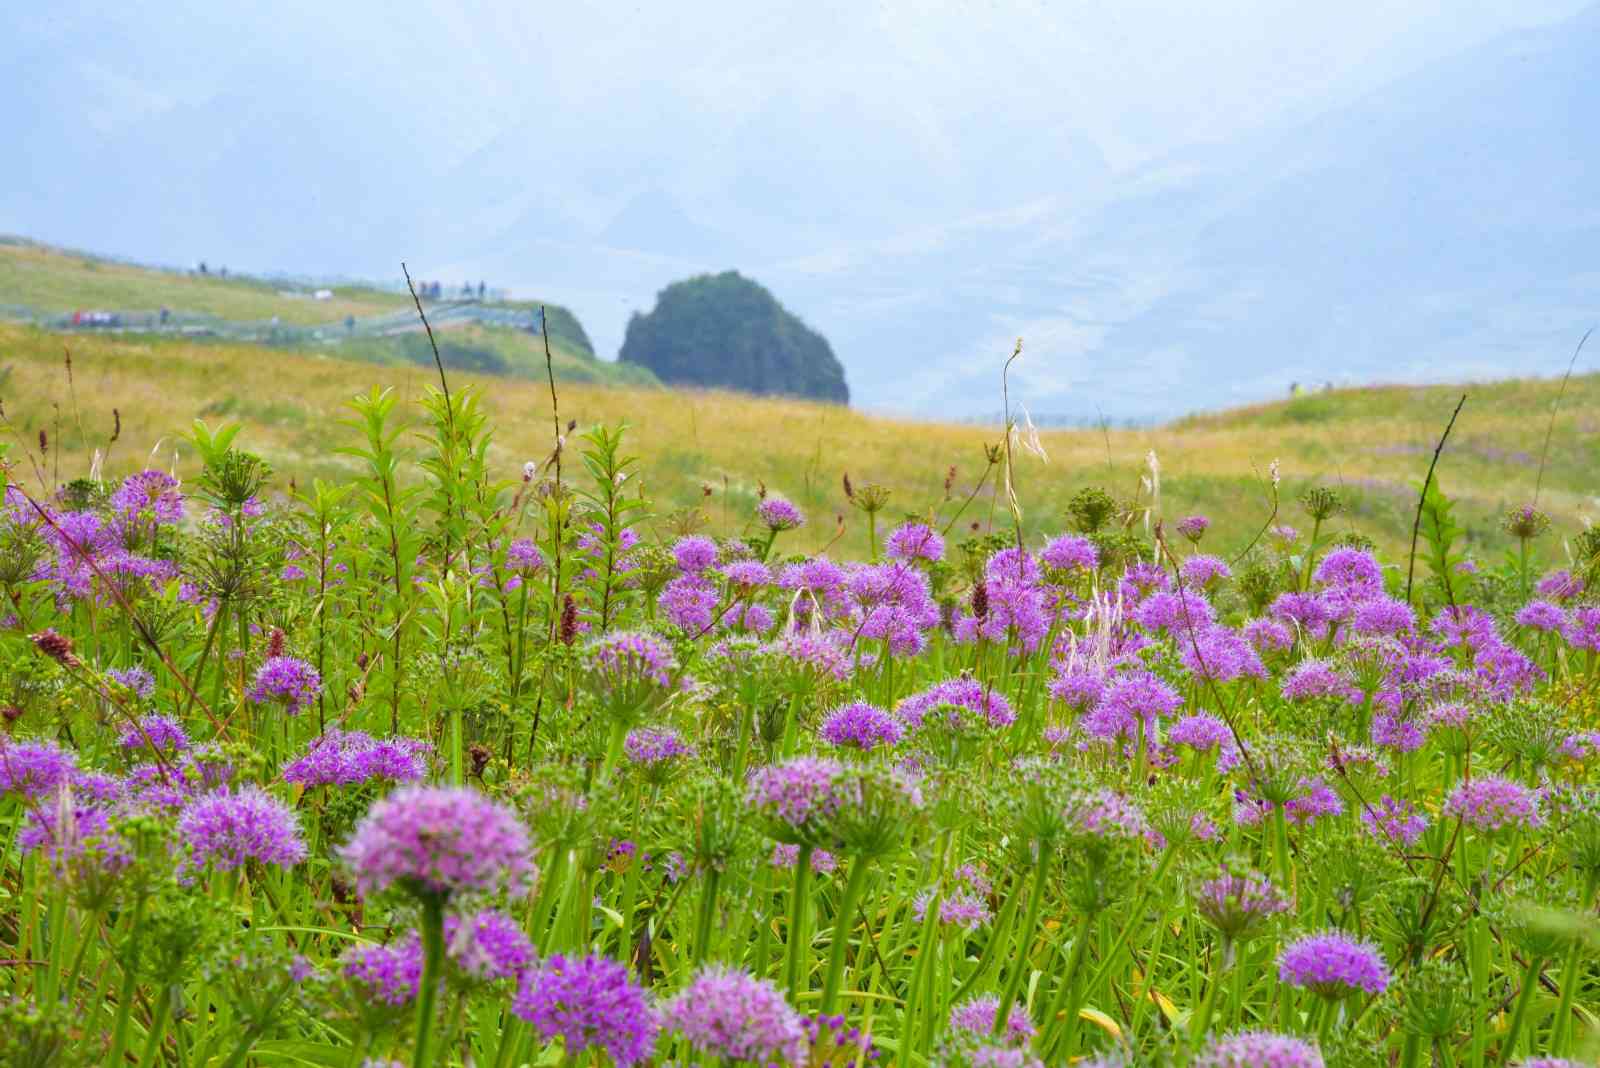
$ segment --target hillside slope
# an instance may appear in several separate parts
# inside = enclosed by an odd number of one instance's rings
[[[59,335],[0,324],[0,392],[15,477],[46,484],[85,473],[94,450],[110,451],[103,468],[110,474],[153,463],[193,474],[193,455],[180,439],[193,418],[243,423],[242,445],[265,454],[285,477],[345,480],[352,462],[334,451],[352,440],[340,423],[347,399],[380,384],[414,400],[435,378],[430,368],[373,366],[313,353],[275,352],[266,360],[260,347],[97,336],[71,337],[73,379],[66,378]],[[1309,483],[1340,485],[1356,525],[1399,553],[1408,540],[1415,488],[1458,394],[1447,387],[1339,391],[1145,430],[1065,431],[1041,435],[1048,461],[1022,455],[1015,478],[1031,532],[1057,530],[1070,494],[1089,483],[1132,494],[1154,450],[1161,467],[1161,513],[1172,518],[1198,510],[1212,516],[1222,545],[1243,544],[1267,518],[1265,476],[1276,459],[1282,472],[1283,521],[1304,521],[1293,499]],[[972,493],[986,469],[983,447],[1000,439],[994,428],[879,419],[835,406],[725,394],[561,384],[559,390],[562,419],[630,424],[630,450],[642,458],[640,474],[662,509],[700,507],[718,530],[737,531],[762,485],[791,497],[811,515],[796,544],[818,549],[838,538],[852,551],[865,548],[865,524],[842,498],[841,476],[890,488],[890,519],[934,505],[949,493],[957,501]],[[1437,475],[1473,536],[1472,552],[1499,551],[1498,514],[1531,498],[1555,381],[1513,381],[1474,388]],[[1600,510],[1592,474],[1600,462],[1600,376],[1574,378],[1557,419],[1540,501],[1567,534]],[[478,388],[497,429],[490,457],[498,475],[509,478],[550,452],[550,395],[544,384],[453,373],[452,388]],[[960,522],[987,522],[994,510],[989,477]],[[121,437],[108,446],[115,408],[121,415]],[[47,431],[51,451],[38,456],[38,431]]]
[[[77,333],[72,317],[80,313],[118,314],[116,331],[174,333],[292,347],[325,349],[341,358],[392,365],[432,365],[432,355],[408,292],[358,284],[330,284],[270,279],[144,266],[57,248],[23,238],[0,235],[0,319],[14,318]],[[583,326],[567,308],[532,301],[492,299],[485,301],[424,301],[446,365],[528,378],[545,378],[545,353],[539,326],[547,321],[558,376],[564,380],[650,386],[656,379],[646,370],[597,359]],[[332,296],[318,300],[313,294],[327,288]]]

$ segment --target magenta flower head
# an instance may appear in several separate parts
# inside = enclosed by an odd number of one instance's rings
[[[751,773],[746,790],[746,801],[767,824],[774,837],[798,845],[814,845],[833,840],[828,826],[840,810],[857,798],[844,766],[837,760],[812,757],[799,757],[780,764],[763,767]]]
[[[530,843],[524,826],[511,809],[467,788],[402,787],[372,806],[340,853],[354,873],[359,891],[366,898],[396,885],[420,897],[444,897],[463,892],[492,893],[504,887],[514,895],[525,892],[533,874]]]
[[[1219,1037],[1197,1055],[1192,1063],[1195,1068],[1324,1068],[1324,1061],[1317,1047],[1304,1039],[1265,1031],[1246,1031]]]
[[[695,1050],[730,1063],[771,1064],[804,1064],[808,1059],[809,1044],[805,1022],[773,984],[740,970],[712,965],[700,971],[688,986],[663,1007],[663,1022],[667,1030],[680,1032]]]
[[[1197,554],[1184,561],[1180,568],[1180,577],[1187,586],[1195,589],[1206,590],[1232,577],[1231,569],[1226,562],[1215,556],[1203,554]]]
[[[718,551],[716,543],[710,538],[702,535],[690,535],[678,539],[674,544],[672,550],[674,559],[679,569],[685,573],[698,574],[713,566],[717,562]]]
[[[414,782],[426,779],[431,743],[403,736],[377,740],[362,732],[350,732],[331,729],[309,744],[304,753],[283,767],[282,777],[285,781],[309,786],[349,786],[376,780],[399,782]]]
[[[531,539],[521,538],[511,542],[506,551],[506,566],[508,570],[523,575],[530,575],[541,569],[545,563],[543,555]]]
[[[1390,976],[1386,962],[1377,948],[1337,930],[1330,930],[1300,938],[1286,947],[1279,957],[1279,979],[1287,984],[1307,989],[1324,998],[1338,998],[1358,990],[1371,994],[1381,993],[1388,987]]]
[[[674,729],[636,728],[626,735],[624,741],[624,752],[628,760],[643,771],[647,778],[659,779],[664,777],[680,764],[683,759],[693,756],[695,749],[685,743]]]
[[[1373,593],[1382,592],[1382,572],[1380,566],[1371,554],[1361,550],[1347,547],[1336,549],[1329,553],[1317,567],[1314,576],[1317,582],[1327,586],[1357,589]]]
[[[139,666],[135,666],[124,670],[113,669],[107,672],[109,677],[132,692],[140,699],[147,700],[152,697],[155,691],[156,680],[149,670]]]
[[[589,647],[590,670],[588,676],[592,688],[617,714],[630,718],[655,697],[664,696],[671,684],[677,665],[670,646],[655,635],[643,632],[618,631],[600,638]]]
[[[353,985],[364,1000],[395,1008],[407,1006],[414,1001],[419,990],[423,969],[423,952],[419,937],[414,931],[398,941],[389,945],[359,944],[350,947],[340,956],[341,972]]]
[[[904,727],[901,721],[884,709],[862,702],[856,702],[835,710],[824,719],[820,729],[821,737],[834,746],[868,751],[880,745],[890,747],[896,746],[904,735]]]
[[[1444,810],[1448,816],[1460,818],[1469,826],[1483,832],[1493,832],[1508,828],[1531,829],[1542,823],[1537,793],[1515,781],[1495,776],[1482,776],[1463,782],[1447,798]]]
[[[1184,517],[1177,522],[1176,527],[1181,535],[1193,543],[1198,544],[1209,528],[1210,522],[1206,516],[1197,514]]]
[[[999,1008],[999,997],[992,995],[980,995],[968,999],[953,1007],[950,1014],[949,1025],[952,1031],[963,1032],[983,1038],[991,1033]],[[1036,1029],[1024,1005],[1013,1005],[1008,1015],[1003,1036],[1010,1043],[1017,1046],[1024,1046],[1034,1037]]]
[[[288,715],[295,715],[319,696],[322,686],[320,675],[309,663],[293,657],[280,656],[267,659],[256,672],[248,697],[254,703],[274,702],[283,705]]]
[[[603,1050],[616,1064],[626,1066],[650,1059],[661,1026],[644,990],[632,983],[624,965],[600,956],[570,959],[557,954],[540,966],[526,972],[511,1011],[531,1024],[544,1040],[562,1038],[566,1057],[573,1058],[589,1048]]]
[[[486,981],[505,979],[519,979],[534,962],[536,954],[531,942],[514,920],[501,911],[486,910],[463,918],[450,916],[445,919],[444,928],[446,951],[459,970],[473,980]]]
[[[1255,872],[1234,872],[1225,866],[1219,876],[1200,882],[1193,895],[1196,912],[1228,942],[1244,941],[1254,936],[1274,916],[1287,911],[1291,904],[1272,884],[1266,876]]]
[[[140,750],[148,747],[160,752],[181,752],[190,748],[191,742],[182,726],[169,717],[153,714],[142,717],[136,724],[125,731],[120,738],[120,747],[126,751]]]
[[[925,523],[907,522],[896,528],[888,536],[885,546],[886,555],[892,560],[937,562],[943,557],[945,549],[944,539]]]
[[[798,508],[786,499],[775,495],[771,495],[762,500],[758,506],[757,513],[760,520],[773,533],[795,529],[804,524],[805,518]]]
[[[1515,615],[1515,622],[1522,627],[1544,632],[1558,632],[1569,623],[1566,610],[1548,600],[1531,600]]]
[[[1048,542],[1039,555],[1040,561],[1046,569],[1059,575],[1077,570],[1093,572],[1099,566],[1099,552],[1094,543],[1087,538],[1079,535],[1061,535]]]
[[[295,813],[284,804],[253,785],[230,792],[216,792],[202,795],[183,806],[177,822],[177,833],[188,854],[179,866],[185,874],[211,865],[221,870],[233,870],[250,861],[289,868],[305,859],[306,851]]]
[[[15,793],[24,798],[33,799],[55,791],[60,785],[71,780],[77,769],[75,755],[52,741],[14,742],[0,735],[0,794]]]

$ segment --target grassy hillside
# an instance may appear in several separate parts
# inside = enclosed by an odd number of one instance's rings
[[[49,313],[69,313],[78,309],[137,310],[165,308],[241,321],[264,321],[275,315],[290,325],[313,325],[394,312],[410,304],[408,296],[360,286],[336,287],[331,302],[281,295],[286,286],[266,280],[235,276],[226,278],[124,264],[42,245],[16,238],[0,237],[0,304],[19,304]]]
[[[435,378],[430,367],[373,365],[249,346],[73,336],[73,380],[66,379],[61,337],[28,328],[0,326],[0,386],[17,478],[48,482],[85,473],[93,450],[106,449],[116,408],[123,430],[104,465],[111,474],[154,462],[193,473],[193,454],[180,439],[192,418],[244,423],[241,445],[266,455],[285,477],[341,479],[350,467],[334,450],[352,440],[339,425],[346,399],[377,384],[414,399]],[[1061,431],[1042,435],[1048,462],[1027,455],[1018,464],[1017,487],[1032,530],[1057,530],[1067,498],[1084,484],[1100,484],[1120,494],[1136,492],[1150,450],[1159,456],[1162,513],[1173,518],[1196,510],[1211,515],[1222,543],[1242,544],[1266,518],[1268,465],[1280,460],[1284,520],[1304,525],[1295,496],[1312,482],[1340,485],[1351,505],[1351,523],[1397,553],[1409,537],[1415,489],[1458,392],[1443,387],[1353,390],[1192,419],[1151,430]],[[985,471],[984,446],[998,441],[995,429],[881,419],[834,406],[710,393],[604,387],[568,381],[560,387],[561,415],[584,424],[627,420],[642,473],[664,508],[700,507],[714,530],[737,531],[762,483],[804,506],[812,518],[797,543],[814,549],[834,539],[840,515],[847,547],[865,547],[864,517],[847,508],[840,485],[846,470],[856,485],[879,482],[893,492],[886,514],[891,520],[942,501],[948,469],[955,466],[954,496],[964,497]],[[1479,553],[1499,551],[1498,513],[1531,498],[1555,382],[1515,381],[1474,387],[1438,473]],[[1593,472],[1600,463],[1600,377],[1574,379],[1555,429],[1540,502],[1567,534],[1600,509]],[[477,387],[498,427],[492,458],[506,478],[550,450],[550,397],[541,383],[456,373],[452,387]],[[988,520],[991,479],[961,521]],[[40,428],[50,433],[52,450],[40,460],[35,442]]]
[[[436,340],[447,367],[544,380],[546,376],[543,338],[517,329],[472,324],[436,331]],[[552,318],[551,346],[557,373],[562,381],[647,387],[659,384],[651,372],[638,366],[597,359],[570,338],[555,331]],[[432,368],[432,355],[425,335],[420,331],[395,336],[349,339],[329,348],[330,355],[390,365],[422,364]]]

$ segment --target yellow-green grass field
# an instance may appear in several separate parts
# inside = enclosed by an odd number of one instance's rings
[[[1469,553],[1497,553],[1507,543],[1497,524],[1502,511],[1533,498],[1556,380],[1516,380],[1457,388],[1393,386],[1348,390],[1185,419],[1159,428],[1044,432],[1047,460],[1019,452],[1016,485],[1030,533],[1060,530],[1066,501],[1078,488],[1095,483],[1123,496],[1137,492],[1152,450],[1160,462],[1160,512],[1170,520],[1198,510],[1213,518],[1215,542],[1230,547],[1249,541],[1268,515],[1268,470],[1279,461],[1283,521],[1306,526],[1294,497],[1312,482],[1339,485],[1351,507],[1339,521],[1374,537],[1395,558],[1409,539],[1415,496],[1436,440],[1463,388],[1470,395],[1437,475],[1470,535]],[[30,327],[0,325],[0,389],[13,476],[34,487],[85,475],[97,449],[107,478],[151,464],[193,475],[196,457],[182,438],[193,419],[244,424],[238,444],[267,457],[280,474],[279,482],[347,479],[354,463],[334,450],[356,440],[340,423],[349,397],[380,385],[415,400],[437,378],[430,367],[386,366],[248,345],[52,334]],[[941,505],[948,470],[956,468],[951,494],[959,502],[986,471],[985,448],[1002,438],[997,428],[883,418],[828,405],[709,392],[606,386],[569,381],[559,386],[562,421],[629,423],[631,447],[663,528],[672,509],[701,508],[713,533],[740,531],[762,484],[805,507],[812,521],[787,543],[792,549],[818,549],[839,538],[835,552],[854,553],[866,548],[865,517],[848,507],[840,484],[846,471],[856,486],[878,482],[892,491],[882,524]],[[1600,375],[1572,379],[1555,423],[1539,500],[1565,538],[1600,511]],[[543,382],[455,373],[452,389],[477,389],[498,430],[491,455],[499,476],[517,478],[525,460],[542,460],[552,449],[551,397]],[[992,478],[964,514],[956,531],[990,521]],[[121,414],[121,437],[112,444],[113,408]],[[73,379],[66,375],[63,344],[71,346]],[[39,430],[47,431],[51,448],[39,456]]]
[[[46,313],[70,313],[76,310],[154,310],[164,306],[181,312],[212,315],[232,321],[262,321],[277,316],[286,324],[307,326],[341,321],[347,316],[360,317],[390,313],[411,303],[406,295],[360,286],[333,287],[333,300],[315,301],[305,297],[281,295],[282,286],[266,280],[235,276],[225,278],[124,264],[10,237],[0,239],[0,303],[24,305]]]

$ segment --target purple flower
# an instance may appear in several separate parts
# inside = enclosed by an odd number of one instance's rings
[[[803,1020],[773,984],[742,971],[722,966],[709,966],[700,971],[685,989],[663,1007],[663,1023],[668,1030],[680,1032],[693,1048],[711,1057],[730,1062],[760,1064],[799,1064],[807,1061],[809,1044]]]
[[[1574,599],[1586,589],[1584,581],[1567,570],[1557,570],[1549,573],[1541,578],[1535,586],[1535,591],[1541,596],[1565,602]]]
[[[1344,810],[1344,803],[1326,782],[1320,779],[1302,779],[1299,785],[1304,792],[1284,803],[1285,816],[1290,823],[1297,825],[1306,825],[1321,817],[1341,815]]]
[[[1180,577],[1185,584],[1196,589],[1206,589],[1232,577],[1231,568],[1220,558],[1204,554],[1197,554],[1184,561],[1180,567]]]
[[[1242,940],[1252,936],[1273,916],[1289,911],[1290,903],[1264,875],[1254,872],[1237,873],[1225,867],[1220,875],[1199,884],[1194,893],[1194,905],[1198,914],[1227,940]]]
[[[677,666],[670,647],[658,637],[642,632],[617,631],[599,639],[589,650],[593,672],[603,688],[616,697],[638,688],[650,686],[664,688],[671,686],[671,675]]]
[[[711,626],[719,598],[716,588],[698,573],[687,573],[672,580],[663,588],[657,599],[657,606],[667,620],[687,635],[694,636],[701,634]]]
[[[143,667],[135,666],[124,670],[114,669],[106,672],[111,678],[134,693],[142,700],[148,700],[154,693],[156,683],[153,675]]]
[[[798,508],[784,498],[773,495],[769,495],[758,504],[757,512],[759,519],[771,532],[779,532],[794,529],[804,524],[805,518]]]
[[[721,570],[721,574],[731,587],[747,593],[772,583],[772,575],[766,564],[753,560],[736,560],[724,566]]]
[[[49,740],[17,743],[0,736],[0,793],[17,793],[23,798],[34,799],[55,791],[62,783],[70,781],[77,768],[75,755]]]
[[[1235,746],[1231,730],[1223,720],[1209,713],[1201,712],[1180,718],[1174,722],[1166,737],[1171,745],[1185,745],[1199,752],[1206,752],[1213,749],[1230,750]]]
[[[1554,632],[1562,630],[1568,621],[1567,613],[1561,607],[1546,600],[1531,600],[1515,615],[1515,622],[1523,627],[1544,632]]]
[[[1571,647],[1592,652],[1600,651],[1600,606],[1585,606],[1574,609],[1561,631]]]
[[[1148,728],[1161,718],[1170,715],[1183,704],[1180,695],[1159,678],[1149,672],[1141,671],[1117,676],[1110,682],[1101,700],[1083,721],[1084,730],[1098,738],[1111,738],[1120,736],[1135,737],[1141,722]]]
[[[1314,576],[1315,580],[1325,586],[1340,587],[1353,587],[1374,594],[1382,591],[1382,570],[1370,553],[1352,548],[1337,548],[1328,554],[1317,567]]]
[[[525,974],[511,1010],[532,1025],[545,1041],[561,1037],[567,1057],[574,1057],[591,1047],[604,1050],[615,1063],[626,1066],[647,1060],[654,1050],[660,1025],[643,989],[632,983],[623,964],[598,956],[571,959],[558,954]]]
[[[1370,731],[1372,744],[1404,753],[1413,752],[1421,748],[1427,737],[1421,725],[1413,719],[1400,717],[1386,711],[1375,714]]]
[[[1039,554],[1040,561],[1048,568],[1062,573],[1078,569],[1091,572],[1098,567],[1099,561],[1098,549],[1090,539],[1077,535],[1061,535],[1050,541]]]
[[[692,756],[694,752],[693,748],[685,744],[677,732],[671,729],[639,728],[628,732],[624,741],[624,751],[628,759],[633,763],[647,768],[651,768],[671,762],[678,758]]]
[[[521,538],[511,542],[506,551],[506,569],[522,576],[530,575],[542,569],[545,563],[543,555],[531,539]]]
[[[515,922],[502,911],[485,910],[464,918],[446,917],[444,932],[447,953],[457,966],[473,979],[484,981],[518,978],[533,964],[536,954],[531,942]]]
[[[1360,816],[1363,825],[1374,837],[1391,840],[1407,846],[1413,845],[1427,828],[1428,820],[1410,801],[1398,800],[1384,794],[1376,806],[1368,805],[1363,806]]]
[[[513,894],[525,891],[533,872],[531,848],[525,828],[511,810],[468,788],[402,787],[371,807],[340,854],[353,870],[360,893],[367,898],[396,884],[414,893],[445,895],[465,891],[491,892],[506,886]]]
[[[287,782],[309,786],[352,785],[378,780],[397,782],[416,782],[426,778],[432,745],[421,740],[400,736],[387,739],[375,739],[362,732],[348,732],[332,729],[310,743],[302,754],[283,768],[282,777]]]
[[[23,824],[17,831],[16,842],[23,854],[41,849],[57,871],[62,871],[73,862],[88,860],[104,874],[114,874],[132,864],[133,856],[127,844],[112,828],[107,810],[94,804],[74,804],[70,796],[63,791],[54,803],[35,804],[27,810]]]
[[[1331,696],[1349,700],[1359,696],[1359,691],[1326,660],[1308,659],[1298,664],[1285,678],[1281,686],[1281,693],[1285,699],[1292,701]]]
[[[836,760],[812,757],[798,757],[781,764],[765,766],[752,773],[746,790],[746,801],[765,819],[781,832],[778,837],[800,842],[811,841],[832,817],[855,798],[843,766]]]
[[[1293,631],[1281,622],[1266,618],[1256,618],[1247,623],[1243,629],[1244,636],[1259,654],[1286,651],[1293,646],[1295,638]]]
[[[992,916],[984,897],[969,887],[957,886],[938,897],[937,917],[940,924],[950,927],[958,927],[971,931],[989,922]],[[919,922],[923,921],[937,893],[934,888],[918,893],[913,900],[913,916]],[[992,1010],[989,1021],[993,1021]]]
[[[1279,957],[1279,977],[1282,982],[1309,990],[1324,998],[1337,998],[1357,990],[1372,994],[1382,993],[1389,984],[1389,970],[1379,950],[1370,944],[1359,941],[1340,931],[1330,930],[1300,938],[1286,947]]]
[[[1324,1068],[1324,1062],[1320,1052],[1314,1044],[1300,1038],[1264,1031],[1247,1031],[1218,1037],[1195,1057],[1192,1068]]]
[[[1491,832],[1506,828],[1531,829],[1543,823],[1537,793],[1515,781],[1495,776],[1481,776],[1461,783],[1447,798],[1444,809],[1448,816],[1462,819],[1466,824],[1480,831]]]
[[[233,870],[250,861],[290,868],[306,858],[306,847],[302,839],[296,815],[287,805],[254,786],[246,786],[232,792],[219,792],[202,795],[184,806],[178,818],[177,833],[189,852],[181,866],[186,873],[212,864],[221,870]]]
[[[818,636],[805,633],[787,634],[769,646],[792,664],[805,667],[821,676],[827,676],[841,682],[849,678],[851,670],[851,658],[837,645],[824,636]]]
[[[863,702],[856,702],[838,709],[828,715],[821,725],[820,734],[826,741],[835,746],[869,750],[881,744],[891,747],[898,744],[905,732],[902,722],[885,710]]]
[[[287,714],[294,715],[315,700],[321,692],[321,678],[315,668],[299,658],[279,656],[267,659],[256,672],[248,697],[254,703],[276,702],[283,705]]]
[[[1279,595],[1269,608],[1270,615],[1284,623],[1294,625],[1299,629],[1314,636],[1320,636],[1334,616],[1328,606],[1319,596],[1310,593],[1292,592]]]
[[[1104,671],[1081,663],[1061,666],[1059,673],[1050,683],[1049,690],[1052,696],[1074,711],[1083,712],[1099,702],[1105,690],[1106,676]]]
[[[1003,729],[1015,722],[1015,712],[1007,699],[1000,693],[971,678],[958,677],[936,685],[902,700],[896,708],[897,715],[915,731],[931,725],[927,718],[929,713],[936,711],[944,713],[935,722],[957,731],[966,730],[971,722],[994,729]]]
[[[1176,524],[1176,528],[1180,534],[1192,542],[1198,543],[1211,525],[1209,519],[1203,515],[1195,514],[1180,519]]]
[[[154,523],[171,524],[181,521],[183,513],[183,498],[178,492],[179,482],[170,475],[158,470],[148,469],[126,478],[110,498],[111,507],[128,520],[134,520],[142,514],[148,516]]]
[[[423,970],[423,954],[419,936],[413,931],[396,943],[389,945],[357,944],[346,950],[341,957],[342,972],[358,989],[367,1000],[376,1001],[398,1008],[412,1003],[418,994]]]
[[[1354,633],[1369,635],[1397,635],[1410,632],[1415,622],[1414,612],[1407,603],[1384,596],[1375,596],[1362,601],[1355,606],[1350,622],[1350,628]]]
[[[1226,626],[1209,625],[1196,632],[1192,631],[1179,641],[1180,660],[1195,678],[1229,681],[1246,676],[1266,678],[1267,672],[1255,650],[1241,635]]]
[[[1159,591],[1148,596],[1134,608],[1131,614],[1132,619],[1147,631],[1158,632],[1172,632],[1187,641],[1192,632],[1209,627],[1214,623],[1215,615],[1213,608],[1203,595],[1191,589],[1181,594]]]
[[[775,844],[769,862],[773,868],[781,870],[792,870],[798,862],[800,846],[781,842]],[[822,874],[833,873],[837,868],[837,857],[829,851],[818,848],[812,851],[810,865],[812,872]]]
[[[985,565],[985,577],[992,583],[1012,583],[1031,586],[1039,580],[1039,568],[1037,562],[1024,550],[1014,547],[1009,547],[998,551],[991,555]]]
[[[190,748],[191,742],[182,726],[169,717],[153,714],[142,717],[136,724],[125,731],[120,738],[120,747],[129,751],[142,749],[147,747],[159,752],[180,752]]]
[[[675,562],[680,570],[686,573],[697,574],[713,566],[717,562],[718,550],[716,544],[711,538],[701,535],[690,535],[678,539],[674,544],[672,550]]]
[[[907,522],[894,529],[886,539],[885,552],[890,559],[904,561],[920,560],[930,562],[936,562],[942,559],[945,550],[944,539],[926,524],[918,522]]]
[[[949,1020],[950,1029],[986,1038],[992,1031],[999,1008],[999,997],[991,995],[980,995],[968,999],[952,1008]],[[1024,1005],[1013,1005],[1008,1014],[1003,1037],[1013,1045],[1024,1046],[1031,1040],[1037,1031]]]

